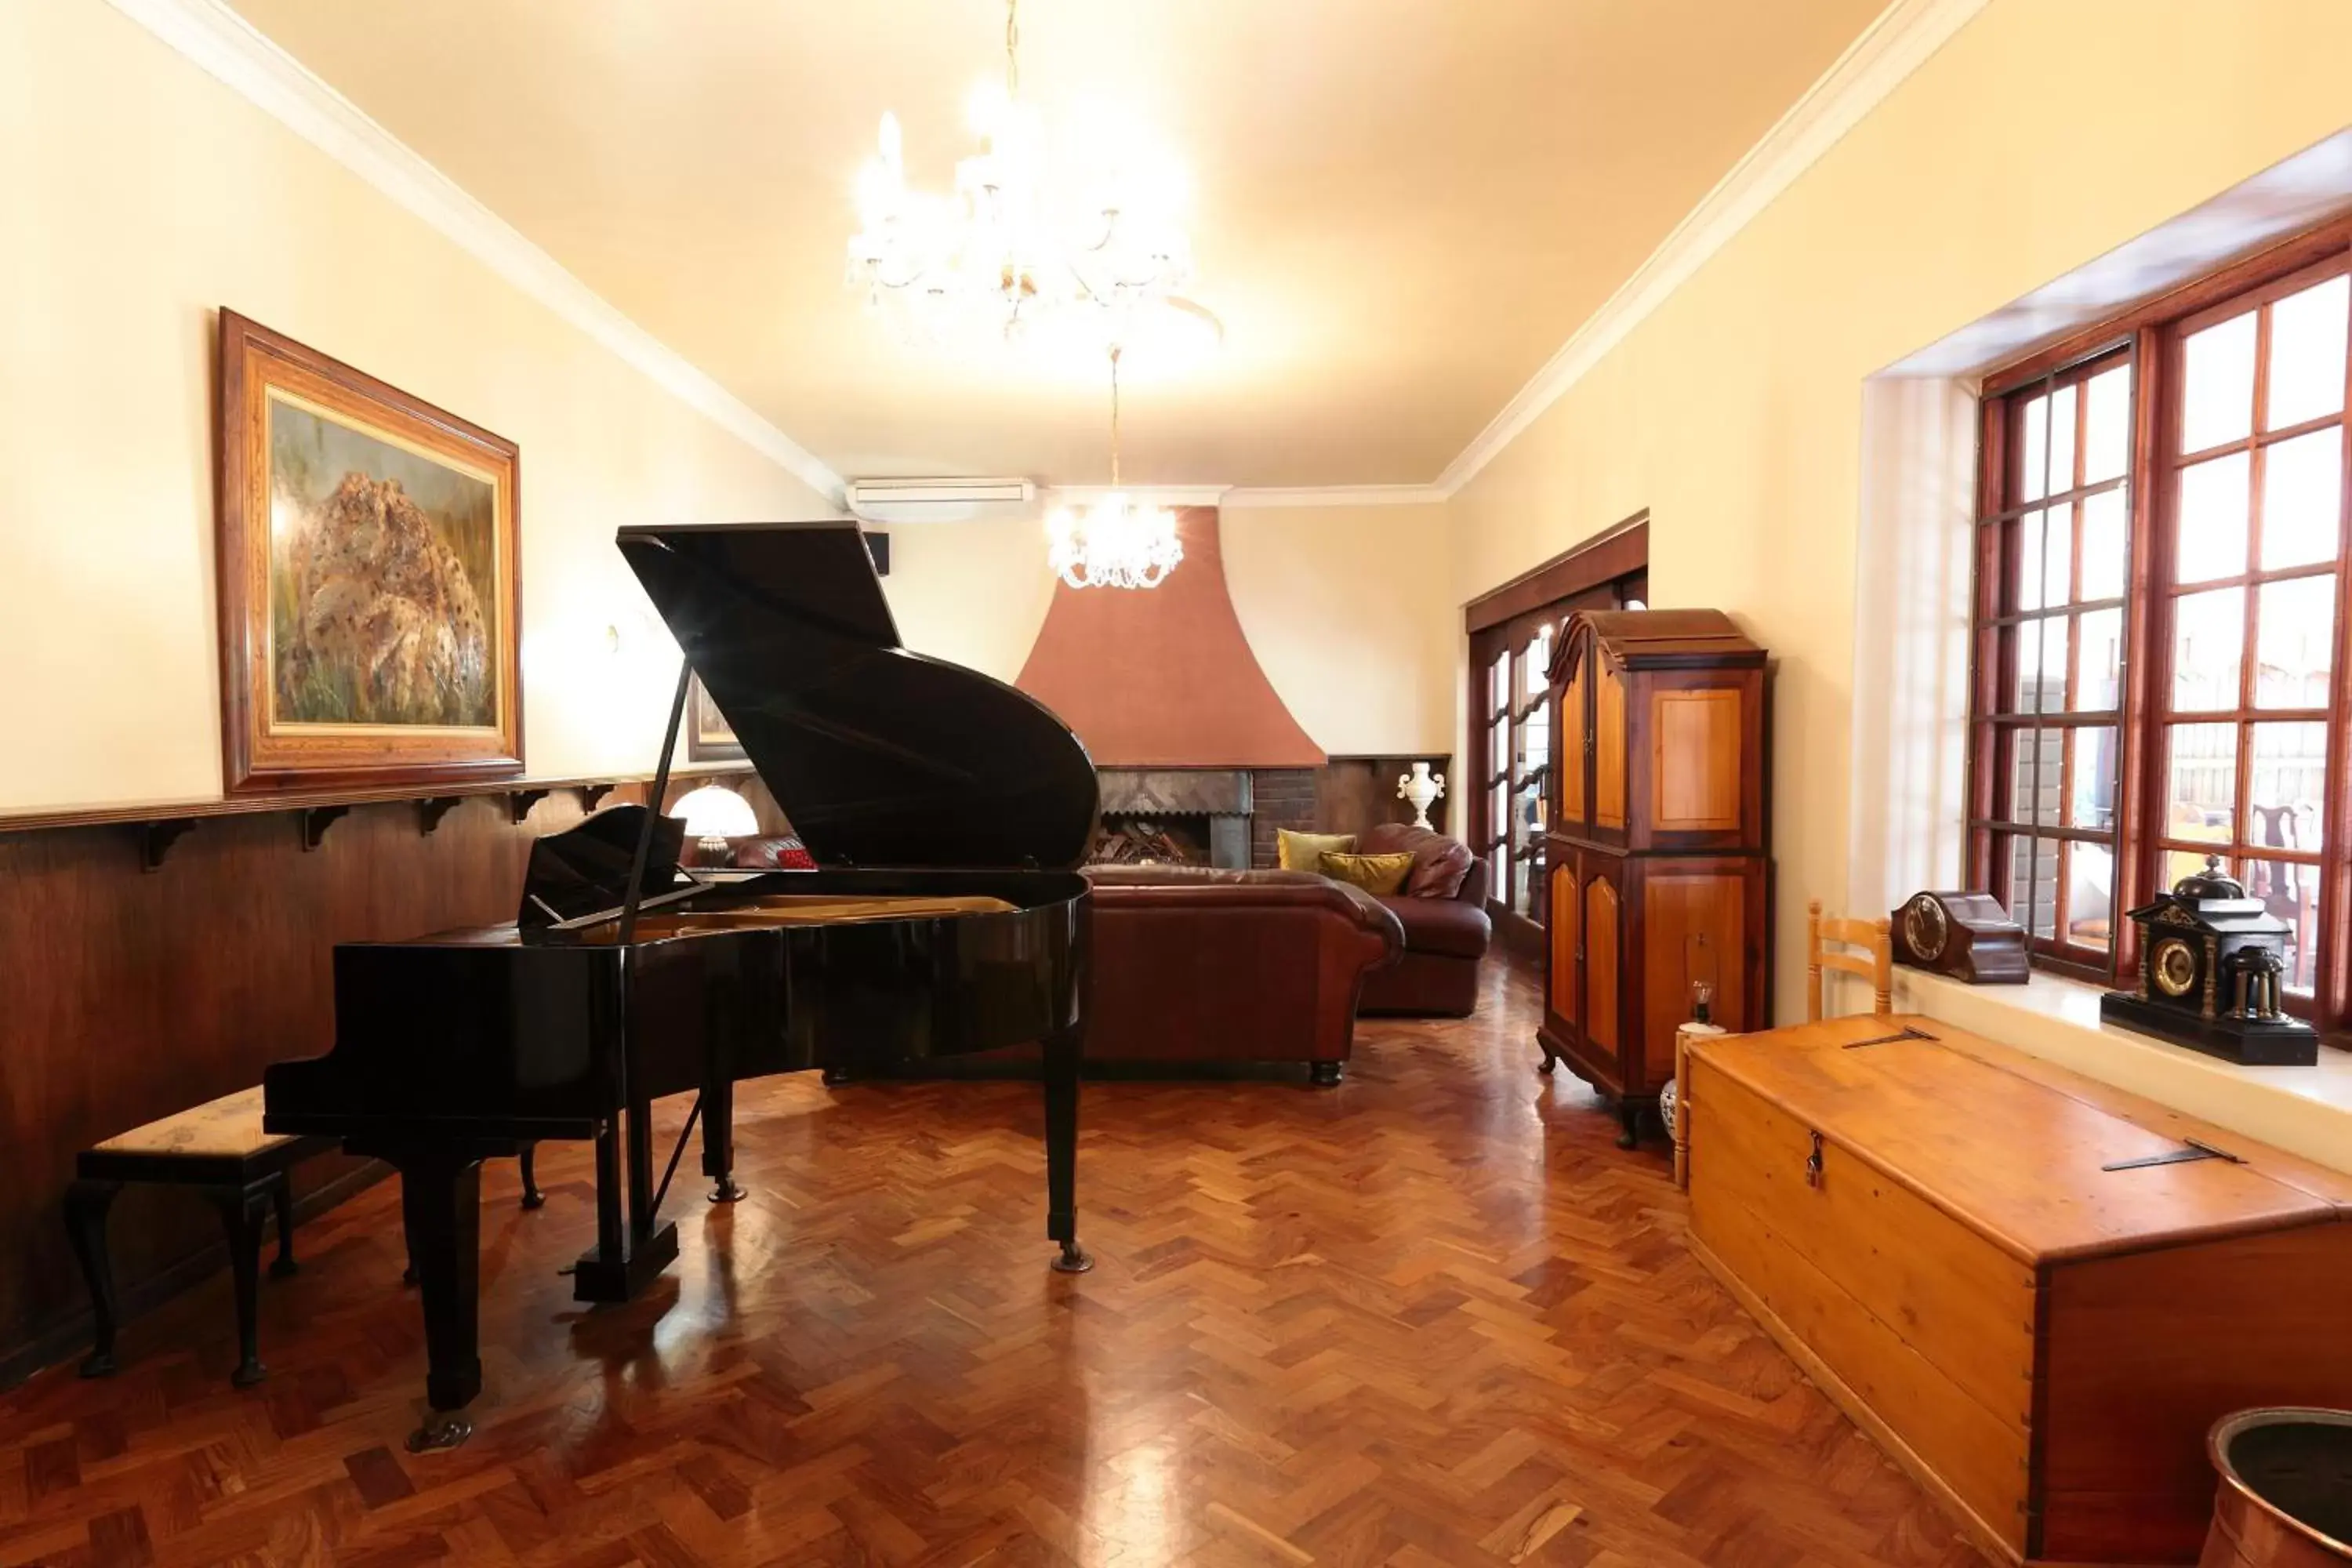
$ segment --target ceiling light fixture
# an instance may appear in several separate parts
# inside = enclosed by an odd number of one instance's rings
[[[902,129],[893,112],[881,117],[878,157],[863,171],[856,188],[860,230],[848,243],[848,277],[875,307],[891,307],[910,338],[931,340],[971,322],[1013,338],[1044,316],[1089,316],[1112,340],[1136,342],[1139,317],[1166,301],[1205,315],[1176,296],[1192,276],[1189,239],[1175,216],[1180,182],[1167,165],[1144,157],[1115,158],[1084,182],[1082,197],[1055,184],[1043,117],[1020,96],[1017,0],[1007,0],[1004,85],[983,87],[974,97],[970,118],[986,150],[959,162],[952,195],[911,192],[906,184]],[[1122,138],[1107,133],[1087,138],[1090,155],[1116,148]]]
[[[1155,588],[1181,563],[1183,552],[1173,511],[1132,500],[1120,489],[1119,349],[1114,345],[1109,352],[1111,376],[1111,491],[1088,508],[1056,510],[1048,521],[1049,564],[1061,580],[1072,587]]]

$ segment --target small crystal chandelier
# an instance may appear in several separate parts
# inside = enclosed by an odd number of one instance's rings
[[[1174,512],[1132,500],[1120,490],[1118,366],[1121,351],[1114,345],[1109,352],[1111,373],[1111,491],[1087,509],[1056,509],[1048,521],[1049,564],[1062,581],[1076,589],[1097,586],[1136,589],[1156,588],[1182,560],[1183,552]]]
[[[1172,179],[1154,178],[1148,168],[1116,169],[1090,181],[1083,199],[1055,188],[1042,115],[1020,97],[1017,0],[1007,0],[1004,86],[976,94],[971,117],[986,150],[959,162],[951,195],[910,192],[906,184],[901,128],[895,114],[885,112],[880,124],[878,158],[861,174],[858,187],[859,230],[848,244],[848,279],[877,308],[892,306],[910,337],[929,339],[970,321],[985,323],[1010,338],[1046,314],[1097,319],[1106,334],[1132,342],[1134,322],[1147,308],[1173,300],[1192,276],[1189,239],[1173,216]]]

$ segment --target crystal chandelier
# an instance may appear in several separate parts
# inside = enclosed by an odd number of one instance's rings
[[[1139,317],[1187,286],[1192,273],[1189,239],[1173,216],[1175,178],[1143,160],[1089,173],[1082,195],[1055,184],[1043,118],[1019,93],[1017,0],[1007,0],[1004,85],[976,93],[971,118],[986,149],[959,162],[951,195],[909,191],[905,177],[902,132],[895,113],[881,118],[878,157],[861,174],[857,191],[860,230],[848,243],[848,278],[876,307],[892,309],[909,336],[928,340],[968,324],[983,323],[1010,338],[1047,316],[1087,318],[1109,337],[1133,342]]]
[[[1062,581],[1074,588],[1100,586],[1136,589],[1155,589],[1181,561],[1183,552],[1174,512],[1133,500],[1120,490],[1118,367],[1121,350],[1115,346],[1108,352],[1111,370],[1111,491],[1087,509],[1057,509],[1048,520],[1049,565]]]

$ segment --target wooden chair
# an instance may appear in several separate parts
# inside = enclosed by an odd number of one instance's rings
[[[1820,900],[1809,902],[1807,993],[1808,1021],[1818,1022],[1823,1018],[1824,970],[1832,970],[1871,980],[1874,994],[1874,1015],[1884,1016],[1892,1014],[1891,921],[1884,917],[1872,921],[1824,917]],[[1868,950],[1869,955],[1825,951],[1825,942]]]

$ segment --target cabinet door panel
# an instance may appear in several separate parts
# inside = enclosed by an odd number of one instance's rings
[[[1580,986],[1577,949],[1580,928],[1578,881],[1573,862],[1558,866],[1552,873],[1549,929],[1549,953],[1550,1006],[1553,1013],[1572,1026],[1580,1026],[1577,1007]]]
[[[1587,662],[1592,667],[1594,682],[1593,760],[1594,823],[1601,826],[1622,831],[1626,824],[1626,718],[1623,677],[1596,653]]]
[[[1745,912],[1748,878],[1738,871],[1672,871],[1653,867],[1642,879],[1643,1058],[1653,1081],[1661,1082],[1673,1075],[1675,1030],[1689,1016],[1692,981],[1711,978],[1717,986],[1711,1015],[1717,1022],[1736,1028],[1746,1019]]]
[[[1620,897],[1616,889],[1605,877],[1594,877],[1585,887],[1586,944],[1584,1034],[1598,1048],[1613,1056],[1620,1045],[1619,994],[1620,990],[1619,962]]]
[[[1562,691],[1555,729],[1559,752],[1558,771],[1560,821],[1567,826],[1585,823],[1588,812],[1586,772],[1591,755],[1588,741],[1590,727],[1588,695],[1590,660],[1588,637],[1586,657],[1579,659],[1574,673]]]
[[[1651,727],[1654,737],[1652,762],[1652,829],[1657,832],[1734,832],[1740,827],[1742,697],[1738,689],[1660,689],[1652,699]]]

